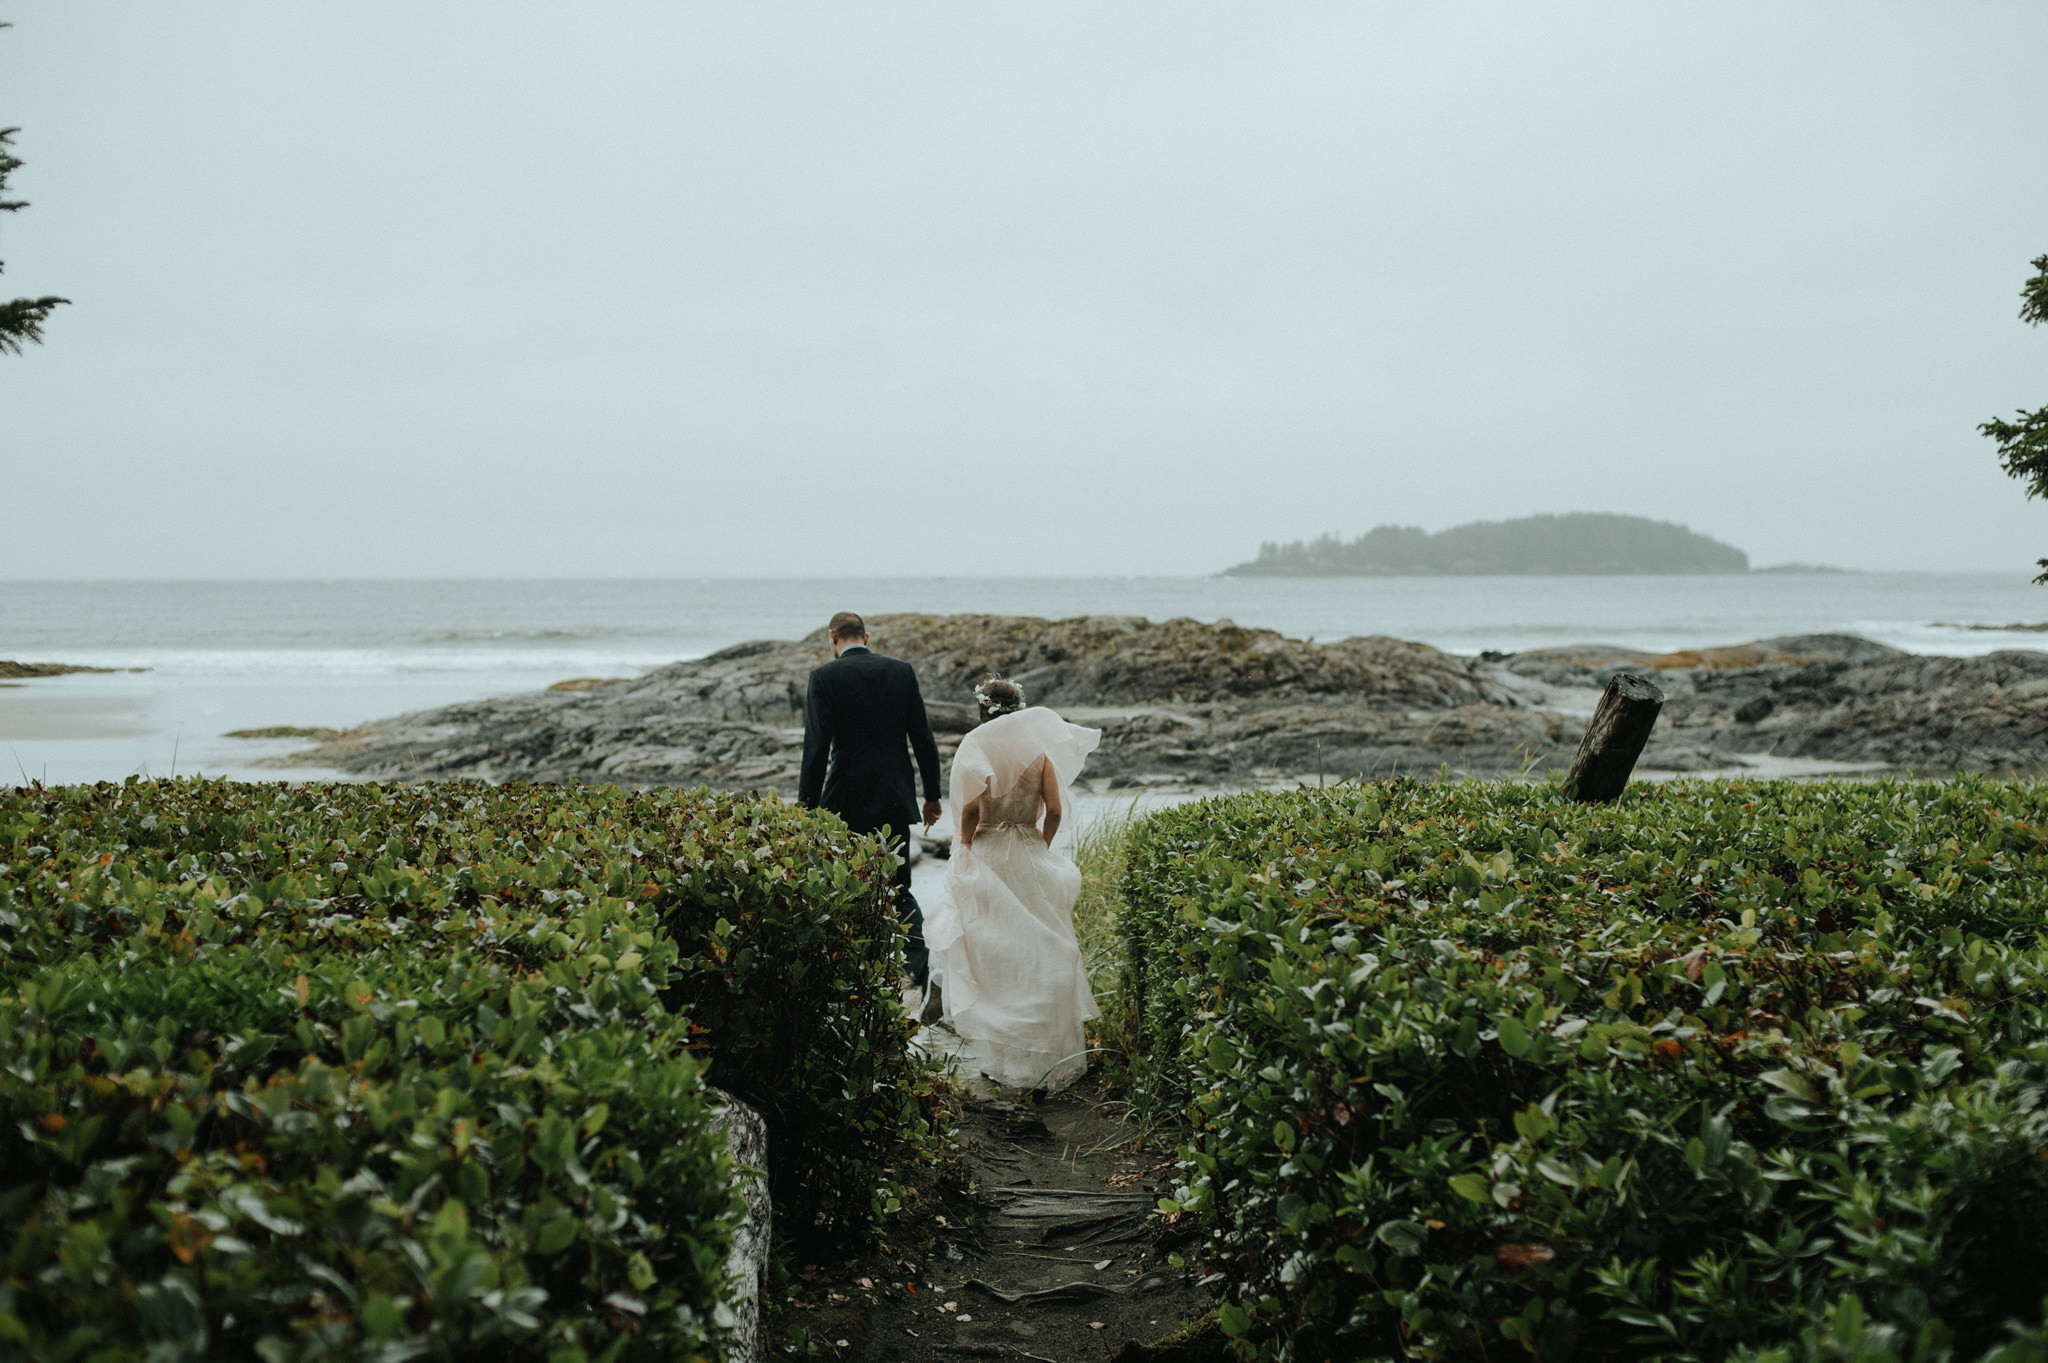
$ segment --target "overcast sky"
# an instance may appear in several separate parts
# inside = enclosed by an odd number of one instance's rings
[[[1206,573],[1252,555],[1261,540],[1589,509],[1676,519],[1771,561],[2022,571],[2048,551],[2048,509],[2002,475],[1977,422],[2048,402],[2048,333],[2016,320],[2028,260],[2048,248],[2048,5],[857,5],[136,3],[12,0],[0,42],[0,124],[20,124],[22,212],[0,224],[5,294],[66,294],[43,349],[0,361],[0,577]]]

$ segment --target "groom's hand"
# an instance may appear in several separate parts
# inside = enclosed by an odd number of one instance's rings
[[[941,816],[942,810],[940,802],[935,800],[928,800],[923,803],[922,812],[924,826],[928,829],[934,825]]]

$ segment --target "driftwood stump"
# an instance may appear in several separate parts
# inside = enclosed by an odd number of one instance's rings
[[[1566,793],[1582,802],[1610,802],[1622,794],[1665,700],[1662,691],[1647,678],[1631,674],[1617,674],[1610,679],[1564,780]]]

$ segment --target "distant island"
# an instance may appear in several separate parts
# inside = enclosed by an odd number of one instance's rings
[[[1349,542],[1331,534],[1312,541],[1264,542],[1256,559],[1224,570],[1223,576],[1254,577],[1743,573],[1749,570],[1747,553],[1677,524],[1620,514],[1575,513],[1466,524],[1432,534],[1418,527],[1382,525]]]

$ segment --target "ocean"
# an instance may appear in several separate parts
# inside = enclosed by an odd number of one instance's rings
[[[122,669],[0,685],[0,775],[52,784],[195,772],[253,779],[323,775],[251,765],[306,745],[302,739],[226,739],[227,731],[282,725],[339,729],[411,710],[543,687],[568,677],[625,677],[750,639],[801,637],[837,610],[1218,618],[1320,640],[1386,634],[1466,654],[1596,641],[1661,651],[1800,633],[1844,630],[1915,652],[1965,654],[2048,645],[2048,634],[1967,628],[2048,620],[2048,589],[2032,586],[2025,575],[1861,574],[1339,579],[1114,578],[1027,579],[189,582],[0,582],[0,658]]]

